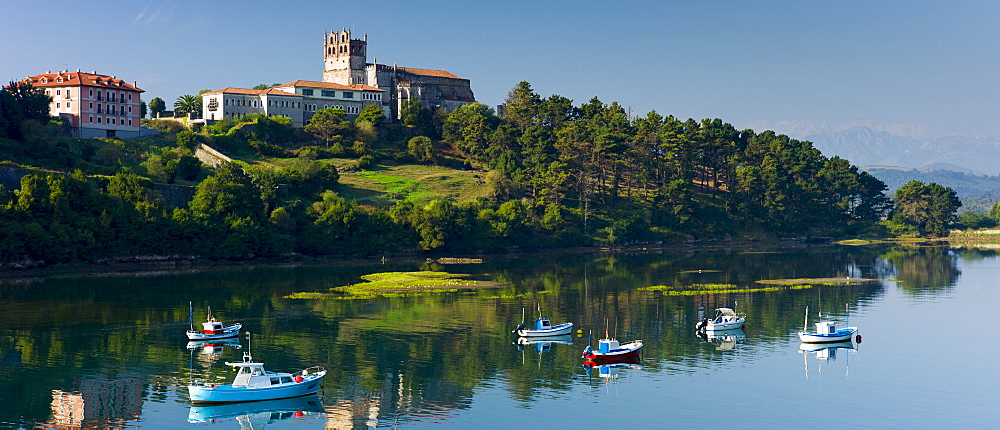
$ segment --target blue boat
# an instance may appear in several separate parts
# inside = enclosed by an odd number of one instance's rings
[[[188,386],[189,395],[192,403],[229,403],[278,399],[302,396],[317,392],[327,371],[320,366],[315,366],[292,373],[266,371],[262,362],[254,362],[248,346],[248,351],[244,353],[242,362],[225,362],[226,365],[240,368],[231,385],[222,385],[197,381]]]
[[[858,327],[849,327],[837,329],[835,322],[831,321],[822,321],[815,323],[816,332],[812,333],[804,331],[796,333],[802,343],[818,343],[835,342],[850,341],[854,338],[858,331]],[[808,320],[808,306],[806,309],[806,325]],[[860,335],[857,335],[858,340],[860,343]]]
[[[535,320],[535,329],[529,329],[525,328],[524,324],[520,323],[514,331],[516,333],[521,337],[544,336],[556,336],[569,335],[571,332],[573,327],[573,323],[564,323],[557,325],[552,325],[550,320],[546,318],[539,318]]]

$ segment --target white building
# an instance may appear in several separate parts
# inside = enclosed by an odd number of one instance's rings
[[[306,125],[317,110],[327,108],[339,108],[345,111],[347,118],[353,120],[368,104],[378,104],[380,109],[383,90],[365,85],[346,85],[324,82],[298,80],[264,90],[236,88],[226,88],[202,94],[203,108],[203,118],[209,121],[221,120],[225,118],[236,119],[249,114],[259,113],[269,116],[282,115],[291,118],[293,126],[300,127]]]

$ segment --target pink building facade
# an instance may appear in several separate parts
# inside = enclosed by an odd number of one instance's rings
[[[73,136],[83,138],[108,137],[133,138],[141,136],[140,119],[140,98],[143,91],[137,87],[136,82],[128,83],[113,76],[82,72],[78,68],[76,72],[48,72],[26,78],[35,88],[43,89],[52,99],[50,106],[50,114],[64,118],[70,122]]]

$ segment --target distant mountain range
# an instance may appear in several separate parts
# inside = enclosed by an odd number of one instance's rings
[[[827,157],[840,156],[886,183],[891,193],[911,180],[918,180],[925,183],[932,182],[954,189],[963,202],[962,211],[988,212],[993,203],[1000,202],[1000,175],[1000,137],[980,138],[955,136],[932,139],[900,136],[862,126],[856,126],[842,131],[813,134],[800,139],[809,141]]]
[[[841,131],[812,134],[801,138],[809,141],[826,156],[837,155],[859,166],[869,166],[873,165],[905,167],[926,170],[950,170],[981,175],[1000,175],[1000,137],[991,137],[985,138],[954,136],[939,138],[917,138],[900,136],[862,126],[856,126]]]

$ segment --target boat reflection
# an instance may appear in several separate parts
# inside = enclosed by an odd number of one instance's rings
[[[639,357],[634,356],[632,357],[614,360],[586,361],[583,364],[587,376],[591,376],[595,373],[602,378],[604,378],[605,383],[609,383],[610,380],[616,379],[621,371],[625,369],[642,369]]]
[[[191,406],[188,418],[188,422],[195,423],[216,422],[234,420],[239,423],[241,429],[260,429],[269,424],[277,421],[324,412],[320,399],[315,395],[299,397],[265,401],[221,404],[202,406]]]
[[[516,342],[519,351],[524,351],[526,346],[534,346],[537,353],[549,352],[554,344],[573,344],[573,339],[571,335],[567,334],[565,335],[541,337],[519,337]]]
[[[202,354],[221,354],[224,350],[226,346],[236,349],[242,349],[239,338],[229,338],[227,339],[206,340],[200,341],[191,341],[187,343],[186,348],[193,351],[202,348]]]
[[[828,343],[802,343],[799,345],[798,352],[803,355],[803,359],[805,375],[808,380],[809,374],[809,370],[808,356],[813,355],[818,362],[817,368],[817,372],[823,372],[824,365],[829,365],[829,362],[836,361],[838,350],[843,350],[841,354],[848,354],[848,362],[845,366],[845,377],[848,376],[849,368],[849,355],[857,353],[858,351],[857,345],[850,340]]]
[[[697,332],[698,337],[705,341],[716,345],[716,350],[724,351],[725,350],[733,350],[737,344],[746,340],[746,333],[740,328],[721,331],[707,331]]]

